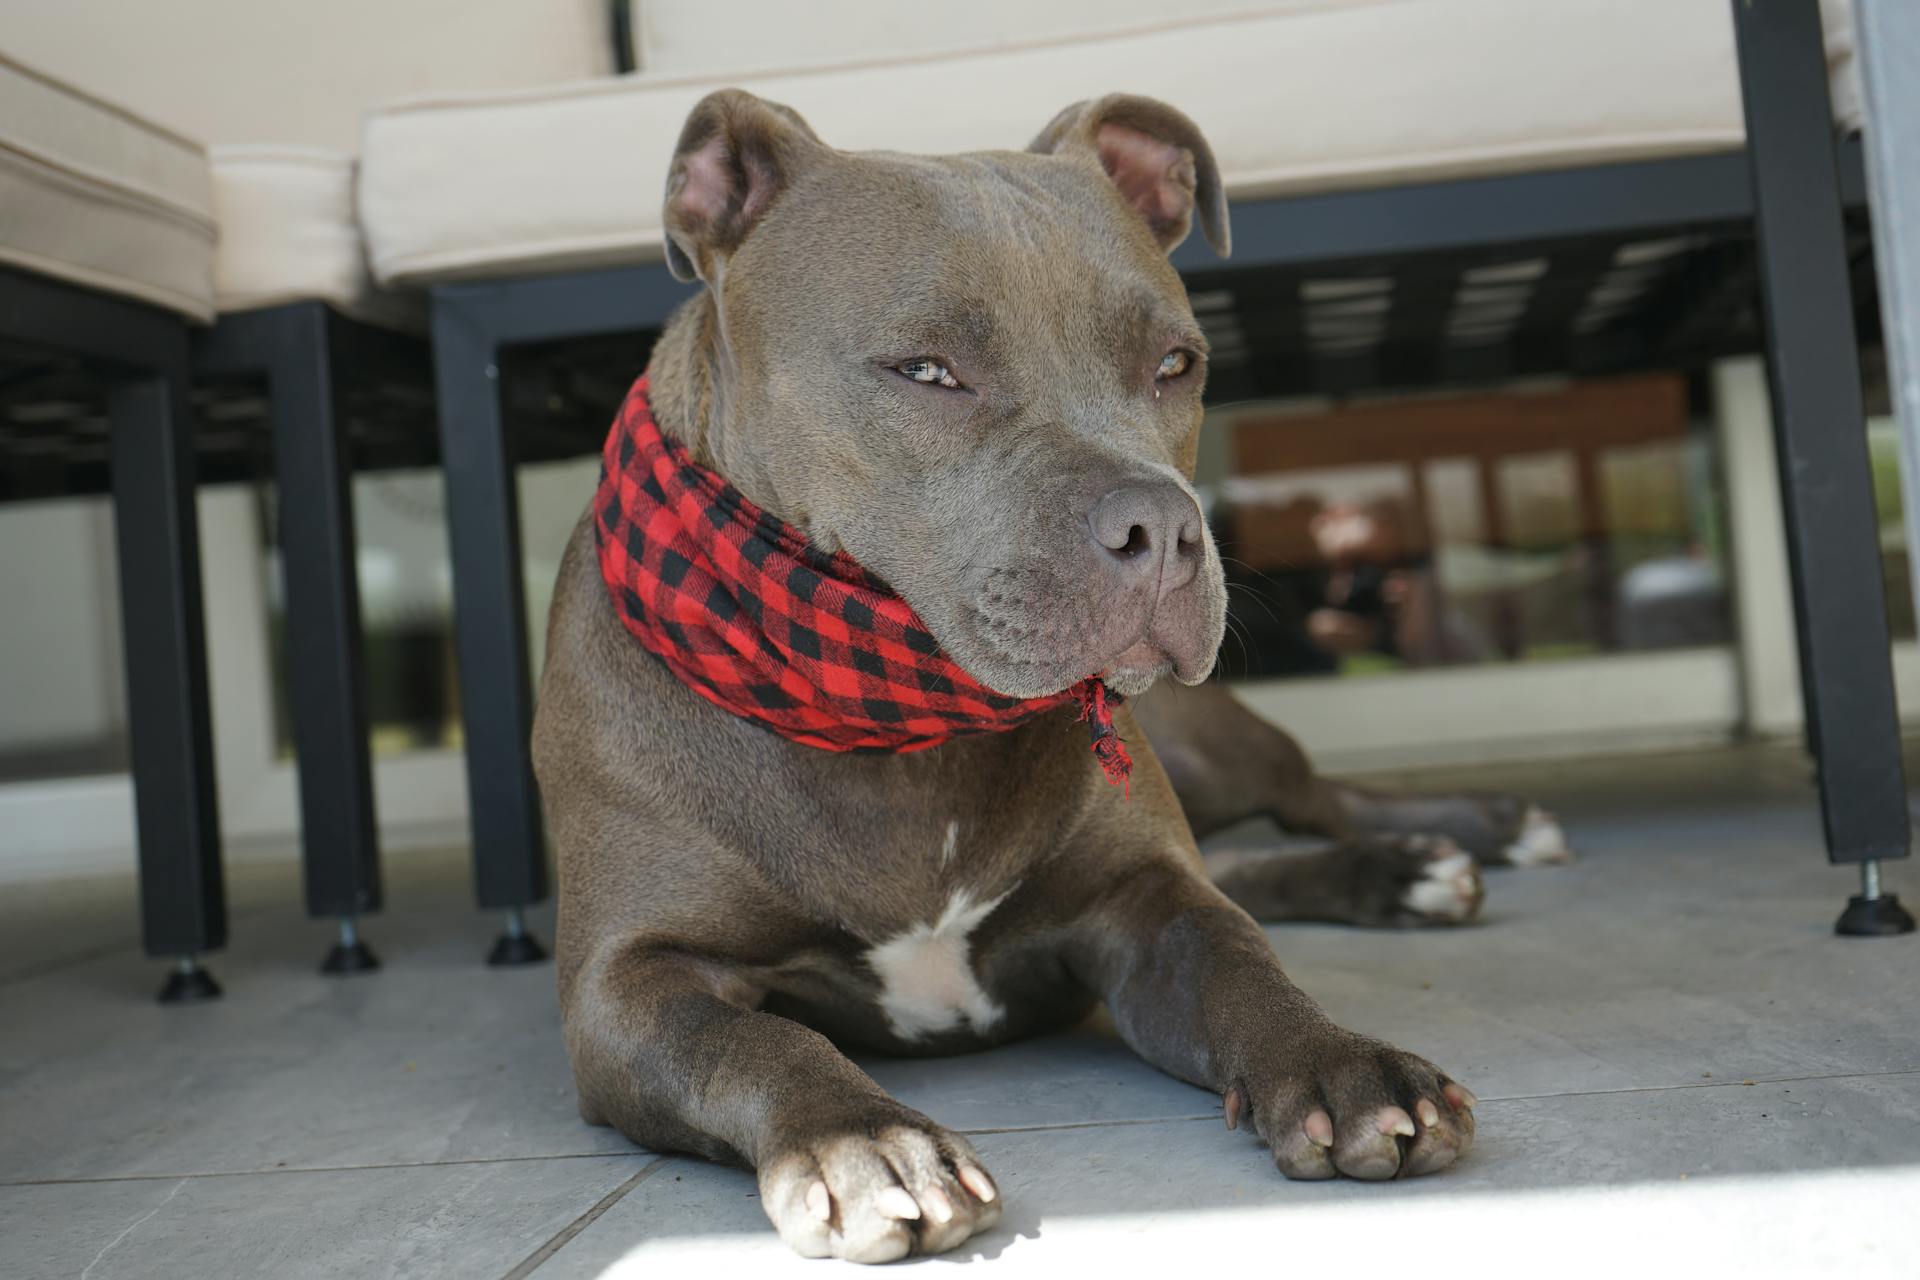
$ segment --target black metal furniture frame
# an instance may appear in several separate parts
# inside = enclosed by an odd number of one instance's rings
[[[208,698],[191,423],[188,412],[189,340],[186,320],[147,305],[8,269],[0,269],[0,339],[81,359],[109,380],[110,454],[123,629],[144,943],[148,954],[176,961],[160,999],[172,1001],[218,996],[219,990],[198,956],[225,945],[226,916]]]
[[[1811,747],[1816,752],[1829,858],[1871,867],[1908,853],[1909,833],[1844,245],[1841,238],[1842,197],[1857,207],[1863,198],[1856,147],[1837,168],[1817,0],[1734,1],[1750,137],[1747,151],[1234,205],[1235,261],[1224,271],[1190,243],[1173,260],[1197,284],[1245,270],[1614,232],[1757,222],[1770,325],[1769,348]],[[528,748],[532,711],[512,441],[501,408],[499,365],[507,346],[657,329],[688,292],[657,266],[436,288],[432,299],[437,391],[449,497],[462,703],[465,710],[476,880],[480,905],[510,913],[495,961],[538,958],[519,911],[549,893],[545,853]],[[1870,878],[1841,931],[1888,932],[1901,928],[1900,912]]]
[[[57,357],[77,358],[109,385],[110,478],[118,538],[145,949],[176,964],[160,996],[169,1002],[220,995],[200,956],[225,944],[226,928],[194,498],[198,460],[190,385],[264,382],[271,426],[287,601],[286,672],[301,802],[306,904],[310,916],[338,920],[340,935],[320,967],[331,975],[373,970],[379,963],[359,935],[359,918],[382,905],[350,487],[348,391],[355,381],[400,371],[424,388],[428,365],[425,339],[363,324],[315,300],[226,315],[208,329],[150,307],[26,274],[0,270],[0,340]]]
[[[662,267],[435,289],[432,302],[435,374],[453,562],[456,644],[465,730],[476,891],[481,908],[506,912],[506,927],[489,956],[489,964],[508,965],[543,960],[546,951],[525,928],[523,908],[549,895],[542,822],[530,761],[532,703],[513,444],[508,435],[500,392],[500,356],[508,346],[657,328],[690,292]]]
[[[303,301],[222,316],[212,328],[195,336],[192,369],[201,378],[265,377],[269,402],[286,592],[285,667],[299,782],[306,908],[310,917],[338,919],[339,936],[320,966],[324,973],[343,974],[376,969],[379,962],[359,934],[359,916],[380,909],[382,899],[350,481],[352,468],[346,411],[346,371],[426,359],[423,340],[346,318],[321,301]]]
[[[1887,616],[1839,203],[1833,190],[1834,150],[1821,26],[1816,0],[1733,0],[1768,322],[1769,363],[1809,745],[1818,765],[1822,813],[1830,860],[1861,864],[1863,892],[1850,901],[1836,928],[1858,936],[1911,932],[1916,924],[1892,896],[1879,892],[1878,863],[1909,854],[1910,822],[1901,755]]]

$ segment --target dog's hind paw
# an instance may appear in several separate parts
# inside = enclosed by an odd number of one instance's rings
[[[1525,813],[1518,836],[1504,850],[1505,860],[1516,868],[1567,863],[1574,859],[1574,854],[1567,842],[1563,829],[1553,815],[1538,807],[1529,805]]]
[[[1407,882],[1401,893],[1398,906],[1410,923],[1456,924],[1471,920],[1478,912],[1484,899],[1484,889],[1478,865],[1474,859],[1451,841],[1444,838],[1412,837],[1405,842],[1409,851],[1421,859],[1415,876]]]

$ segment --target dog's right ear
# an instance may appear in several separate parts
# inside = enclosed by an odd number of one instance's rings
[[[681,281],[712,280],[715,264],[734,251],[804,165],[827,149],[795,111],[738,89],[722,89],[709,94],[696,105],[683,128],[668,175],[663,221],[666,237],[666,259],[673,276]]]

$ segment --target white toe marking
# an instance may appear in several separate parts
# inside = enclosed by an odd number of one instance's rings
[[[1508,846],[1504,853],[1515,866],[1532,866],[1571,861],[1572,854],[1562,829],[1552,816],[1537,807],[1529,807],[1523,821],[1523,827],[1518,839]]]
[[[948,823],[941,852],[941,863],[943,867],[950,864],[956,852],[959,826],[957,819]]]
[[[1407,908],[1425,916],[1453,920],[1465,920],[1473,911],[1477,896],[1473,859],[1465,852],[1456,852],[1436,859],[1428,865],[1425,876],[1409,886],[1402,899]]]
[[[989,998],[979,986],[971,966],[969,935],[1007,895],[976,903],[968,889],[957,890],[940,916],[933,924],[918,924],[870,950],[866,959],[884,986],[878,1001],[896,1035],[912,1039],[954,1029],[964,1021],[976,1030],[985,1030],[1004,1017],[1004,1009]]]

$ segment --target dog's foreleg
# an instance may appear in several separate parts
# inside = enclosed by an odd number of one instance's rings
[[[1167,856],[1148,858],[1125,876],[1110,879],[1105,894],[1074,924],[1070,965],[1108,1004],[1121,1035],[1146,1059],[1173,1074],[1223,1094],[1229,1127],[1245,1119],[1271,1148],[1278,1168],[1290,1178],[1327,1178],[1338,1173],[1371,1180],[1444,1169],[1469,1149],[1473,1138],[1472,1095],[1425,1060],[1340,1028],[1288,980],[1259,926],[1187,863]]]
[[[584,1116],[614,1126],[638,1143],[745,1163],[757,1170],[763,1206],[784,1239],[801,1254],[877,1262],[948,1249],[998,1220],[998,1192],[967,1141],[892,1099],[823,1036],[789,1019],[756,1009],[760,992],[730,967],[634,942],[604,950],[573,983],[566,1019],[567,1040]]]
[[[1382,927],[1461,924],[1476,916],[1485,896],[1479,868],[1474,858],[1443,837],[1412,836],[1366,838],[1308,851],[1223,851],[1206,855],[1206,867],[1215,885],[1252,916],[1261,921],[1312,921]]]

